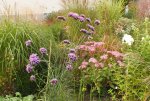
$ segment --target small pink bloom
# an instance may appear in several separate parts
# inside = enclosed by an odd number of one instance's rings
[[[104,64],[103,63],[99,63],[100,67],[103,68],[104,66]]]
[[[84,61],[80,64],[82,65],[78,68],[81,69],[86,69],[88,64],[88,62]]]
[[[104,64],[102,63],[95,63],[95,67],[98,68],[103,68],[104,66]]]
[[[83,60],[82,65],[88,65],[88,62],[84,61]]]
[[[94,52],[96,51],[95,47],[91,46],[88,46],[88,51],[93,53]]]
[[[94,58],[90,58],[89,61],[91,63],[97,63],[98,61]]]
[[[117,51],[108,51],[106,52],[112,55],[116,58],[119,58],[125,56],[123,54]]]
[[[106,54],[102,55],[100,58],[103,60],[107,60],[108,59],[108,55]]]
[[[108,64],[108,67],[112,68],[110,67],[114,66],[112,64]]]
[[[126,65],[121,61],[117,61],[117,62],[120,67],[124,67]]]
[[[95,42],[94,45],[96,47],[100,47],[104,45],[106,43],[102,42]]]
[[[85,42],[85,45],[94,45],[94,41],[87,41],[89,42]]]
[[[87,50],[87,46],[83,45],[80,45],[79,48],[81,50]]]

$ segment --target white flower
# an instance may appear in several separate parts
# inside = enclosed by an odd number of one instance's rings
[[[128,5],[126,5],[125,10],[125,14],[127,15],[129,11],[129,9]]]
[[[115,88],[116,89],[118,89],[117,85]]]
[[[124,35],[122,39],[122,42],[128,44],[128,45],[132,45],[132,44],[134,41],[133,37],[131,35],[125,34]]]

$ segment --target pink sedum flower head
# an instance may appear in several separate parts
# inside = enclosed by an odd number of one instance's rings
[[[99,62],[95,63],[95,67],[98,68],[103,68],[104,66],[104,64],[102,63],[97,63]]]
[[[94,54],[96,50],[95,47],[91,46],[88,46],[88,50],[90,54]]]
[[[36,81],[36,79],[35,75],[31,75],[30,77],[30,81]]]
[[[42,54],[47,54],[47,49],[42,47],[43,48],[40,48],[41,55]]]
[[[93,41],[88,41],[83,43],[86,45],[94,45],[95,42]]]
[[[103,60],[107,60],[108,59],[108,55],[106,54],[102,55],[100,58]]]
[[[120,67],[124,67],[125,65],[123,62],[118,60],[117,62]]]
[[[33,66],[30,64],[29,63],[26,67],[26,71],[29,73],[31,73],[33,69]]]
[[[27,40],[25,43],[27,47],[31,46],[32,42],[31,40]]]
[[[51,80],[50,81],[51,85],[56,85],[58,82],[59,81],[55,78]]]
[[[98,48],[99,47],[103,46],[105,43],[103,42],[96,42],[95,41],[94,46]]]
[[[79,50],[83,50],[86,51],[88,49],[86,45],[79,45],[78,49],[79,47]]]
[[[88,62],[84,61],[80,64],[82,65],[78,68],[81,69],[86,69],[88,64]]]
[[[123,54],[117,51],[108,51],[106,52],[112,55],[116,58],[119,58],[125,56]]]
[[[95,63],[94,64],[98,62],[95,58],[93,58],[93,57],[89,59],[90,64],[91,63]]]

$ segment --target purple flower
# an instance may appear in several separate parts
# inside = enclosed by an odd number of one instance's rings
[[[30,77],[30,81],[35,81],[36,79],[35,75],[31,75]]]
[[[72,17],[75,19],[78,19],[79,15],[77,13],[73,13]]]
[[[70,49],[70,53],[75,53],[75,49]]]
[[[78,17],[78,18],[80,22],[84,22],[85,20],[85,18],[81,16]]]
[[[71,64],[67,64],[66,67],[67,70],[70,71],[73,69],[72,65]]]
[[[70,44],[70,41],[68,40],[64,40],[63,43],[68,44]]]
[[[32,42],[31,40],[27,40],[25,43],[27,47],[30,46],[31,46]]]
[[[41,55],[42,54],[47,54],[47,49],[45,48],[40,48]]]
[[[100,24],[100,20],[95,20],[94,24],[95,22],[95,25],[99,25]]]
[[[86,34],[89,33],[86,29],[81,29],[80,32],[82,32]]]
[[[38,57],[37,54],[31,54],[29,58],[30,64],[32,65],[36,65],[40,63],[39,55]]]
[[[61,20],[66,21],[66,18],[63,16],[57,16],[57,19]]]
[[[86,18],[86,21],[90,23],[91,23],[91,19],[90,18]]]
[[[94,31],[95,29],[92,25],[88,24],[87,23],[87,27],[91,30]]]
[[[26,71],[29,73],[31,73],[33,69],[33,66],[30,64],[29,63],[26,67]]]
[[[77,57],[76,57],[75,53],[69,53],[68,56],[71,61],[76,61]]]
[[[70,17],[75,18],[73,19],[78,19],[79,15],[76,13],[71,12],[67,15]]]
[[[70,16],[71,18],[74,13],[73,12],[69,12],[68,14],[69,18]]]
[[[54,79],[50,80],[51,85],[56,85],[58,81],[55,77]]]

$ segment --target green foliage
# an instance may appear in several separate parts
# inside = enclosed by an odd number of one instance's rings
[[[15,97],[14,97],[10,95],[6,95],[6,97],[0,97],[0,101],[33,101],[34,97],[33,95],[29,95],[24,97],[23,98],[19,92],[16,92],[15,95]]]
[[[124,0],[115,1],[109,0],[100,0],[97,5],[96,9],[96,13],[97,13],[99,19],[102,20],[101,28],[100,31],[99,29],[100,33],[104,33],[109,34],[113,33],[114,29],[113,30],[114,26],[113,28],[115,22],[121,17],[122,17],[123,13],[124,6],[123,3],[124,5]]]

